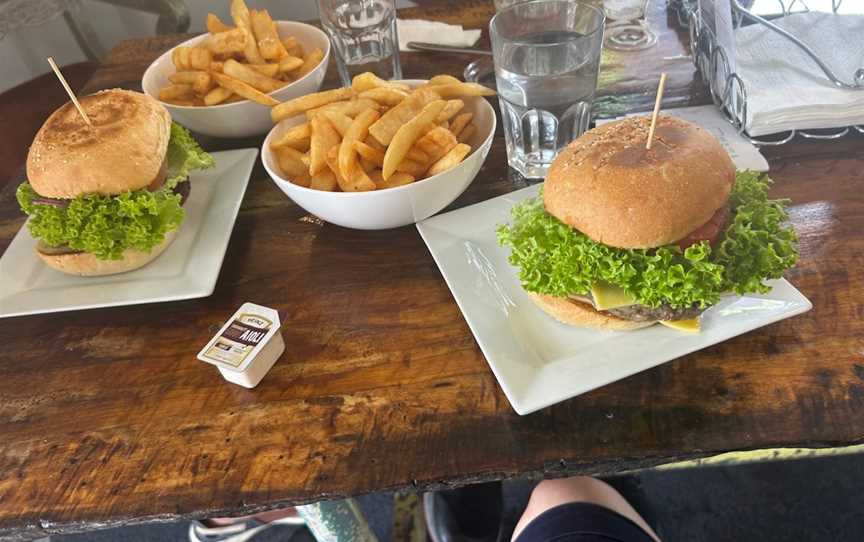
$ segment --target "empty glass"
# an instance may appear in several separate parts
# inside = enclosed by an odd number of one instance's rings
[[[500,102],[509,165],[526,178],[542,178],[560,149],[587,130],[591,117],[591,109],[596,89],[604,25],[604,14],[592,6],[573,1],[540,0],[515,5],[496,13],[490,24],[496,83]]]
[[[384,79],[401,79],[402,75],[399,53],[396,24],[396,12],[394,0],[318,0],[319,15],[323,26],[331,40],[339,74],[343,85],[349,86],[354,75],[367,71],[372,72]]]
[[[608,20],[605,39],[606,45],[610,50],[627,51],[643,50],[656,44],[657,37],[647,24],[646,15],[648,0],[603,0],[603,9]]]

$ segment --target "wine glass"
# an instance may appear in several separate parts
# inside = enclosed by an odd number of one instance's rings
[[[603,9],[607,19],[605,38],[605,44],[607,48],[619,51],[633,51],[642,50],[655,45],[657,41],[657,36],[650,28],[646,19],[646,13],[649,0],[603,0]]]

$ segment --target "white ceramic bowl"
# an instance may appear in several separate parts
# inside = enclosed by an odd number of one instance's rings
[[[195,132],[216,137],[246,137],[264,134],[273,127],[269,107],[247,100],[227,104],[211,106],[180,106],[162,102],[174,120]],[[277,29],[280,37],[295,36],[306,51],[320,47],[324,52],[324,57],[317,67],[303,77],[270,93],[277,100],[284,101],[318,91],[326,74],[330,51],[330,41],[324,32],[313,26],[299,22],[287,21],[276,21]],[[168,76],[176,71],[169,50],[152,63],[144,73],[142,84],[144,93],[158,99],[159,89],[168,84]],[[208,34],[203,34],[180,44],[179,46],[193,46],[206,38]]]
[[[496,116],[494,110],[484,98],[464,98],[466,110],[474,113],[475,132],[467,142],[472,148],[472,152],[457,166],[439,174],[404,186],[366,192],[329,192],[310,189],[291,183],[281,170],[274,152],[270,149],[270,142],[278,138],[289,128],[306,121],[305,116],[292,117],[281,122],[269,133],[262,146],[262,160],[266,170],[277,186],[291,199],[305,210],[328,222],[349,228],[369,230],[386,229],[408,225],[426,219],[443,209],[463,193],[477,175],[490,149],[496,126]],[[403,82],[416,86],[426,81],[408,80]]]

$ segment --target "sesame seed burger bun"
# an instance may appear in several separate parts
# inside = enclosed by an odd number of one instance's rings
[[[140,93],[117,89],[112,89],[81,97],[79,101],[91,120],[92,126],[87,125],[71,102],[57,109],[41,127],[30,148],[26,167],[28,180],[35,191],[42,197],[69,199],[88,193],[111,195],[147,187],[160,176],[166,157],[171,128],[171,117],[165,108],[155,99]]]
[[[550,168],[543,191],[544,204],[548,213],[600,243],[624,249],[653,248],[676,242],[708,222],[727,201],[735,179],[735,167],[725,150],[715,138],[701,127],[673,117],[659,116],[651,150],[645,148],[650,122],[648,117],[631,117],[602,125],[587,132],[559,153]]]

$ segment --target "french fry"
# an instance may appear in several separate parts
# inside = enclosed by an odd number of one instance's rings
[[[234,29],[214,34],[211,35],[208,47],[212,53],[223,57],[226,56],[241,53],[245,50],[247,38],[246,32],[241,28],[234,28]]]
[[[367,175],[372,171],[379,168],[376,164],[360,156],[358,162],[363,171],[367,173]]]
[[[288,129],[281,137],[271,143],[271,148],[277,148],[285,146],[291,147],[299,151],[305,151],[309,150],[311,133],[309,121]]]
[[[438,124],[448,121],[455,116],[458,112],[464,108],[464,102],[459,99],[455,99],[451,100],[448,100],[446,105],[444,109],[441,113],[436,120]]]
[[[380,110],[380,105],[376,102],[367,98],[360,98],[347,101],[341,101],[332,103],[310,110],[305,113],[309,119],[316,114],[325,111],[331,111],[338,112],[351,118],[355,117],[360,113],[368,109]]]
[[[224,63],[221,61],[214,61],[216,60],[212,61],[210,66],[209,71],[213,72],[217,72],[221,73],[223,68]]]
[[[291,178],[305,176],[309,176],[309,168],[303,161],[303,153],[287,146],[279,148],[276,152],[277,160],[280,167],[286,177]]]
[[[370,132],[382,145],[389,145],[396,132],[406,123],[411,119],[417,116],[426,105],[440,99],[440,97],[433,91],[421,88],[414,91],[400,103],[382,115],[380,119],[370,127]]]
[[[224,62],[223,69],[224,74],[244,82],[257,89],[265,93],[270,92],[284,85],[284,82],[264,75],[249,67],[249,65],[242,64],[233,59],[229,59]]]
[[[360,168],[355,168],[354,176],[350,179],[346,179],[339,173],[338,160],[338,147],[334,147],[328,152],[327,159],[328,166],[334,173],[341,190],[346,192],[365,191],[370,191],[375,189],[375,185],[364,171]]]
[[[247,67],[261,74],[271,78],[276,78],[279,74],[279,65],[274,63],[270,63],[268,64],[247,64]]]
[[[300,58],[304,57],[304,49],[302,45],[297,41],[295,37],[291,37],[287,38],[284,38],[281,40],[289,55]]]
[[[324,169],[316,175],[312,175],[309,188],[325,191],[336,191],[339,187],[335,174],[328,168]]]
[[[291,183],[306,188],[310,188],[311,184],[311,177],[307,174],[303,175],[299,175],[291,179],[290,178]]]
[[[212,59],[212,54],[209,49],[194,47],[196,48],[190,48],[189,53],[189,67],[193,70],[209,70]]]
[[[278,66],[278,72],[283,73],[291,72],[297,69],[302,66],[304,62],[302,58],[297,57],[286,54],[287,55],[280,59]]]
[[[234,29],[234,27],[228,25],[221,21],[219,17],[213,13],[208,13],[206,20],[206,27],[209,33],[215,34],[223,32],[230,31]]]
[[[470,123],[473,118],[474,114],[470,112],[466,112],[456,116],[451,123],[449,129],[454,135],[458,137],[461,131]]]
[[[179,71],[168,76],[169,82],[177,84],[187,84],[192,85],[196,93],[204,94],[210,89],[205,87],[210,84],[210,75],[205,71]],[[206,89],[200,92],[199,92],[195,86],[202,86]]]
[[[373,137],[370,132],[370,136],[366,138],[365,143],[369,146],[384,153],[386,150],[386,146],[381,144],[375,137]],[[371,131],[371,126],[370,129]]]
[[[382,173],[385,180],[389,179],[414,143],[429,130],[429,127],[447,104],[444,100],[436,100],[425,105],[419,114],[402,125],[393,136],[385,153],[385,158]]]
[[[466,156],[470,153],[471,148],[468,144],[460,143],[454,147],[445,155],[436,162],[428,169],[427,174],[429,176],[437,175],[457,165],[463,161]]]
[[[458,84],[462,82],[459,79],[450,75],[442,74],[434,76],[428,81],[427,85],[432,86],[447,84]]]
[[[381,104],[389,106],[393,106],[398,104],[408,96],[408,93],[402,90],[390,87],[378,87],[363,91],[357,95],[361,98],[369,98]]]
[[[355,149],[362,158],[374,164],[379,168],[383,167],[384,157],[384,152],[371,146],[363,141],[354,141]]]
[[[179,106],[194,106],[199,105],[195,98],[189,99],[183,99],[177,98],[179,99],[164,99],[161,101],[168,103]]]
[[[193,96],[193,88],[191,84],[170,84],[159,90],[159,99],[163,101],[186,99],[191,99]]]
[[[188,71],[191,69],[190,56],[191,47],[179,46],[172,50],[171,54],[172,62],[178,71]]]
[[[325,110],[320,113],[327,117],[327,118],[340,135],[344,138],[350,127],[353,122],[352,118],[345,115],[338,111],[329,110]]]
[[[416,180],[415,177],[407,173],[397,172],[392,175],[389,180],[384,180],[382,174],[381,170],[375,170],[368,175],[375,184],[377,189],[381,189],[392,188],[412,183]]]
[[[435,91],[442,99],[448,99],[462,97],[491,96],[496,94],[494,90],[476,83],[471,83],[462,82],[458,83],[449,83],[425,87]]]
[[[326,117],[320,115],[313,118],[310,122],[310,160],[309,173],[314,176],[319,173],[327,165],[327,153],[333,148],[337,147],[341,140],[340,135]],[[338,168],[333,171],[338,174]]]
[[[304,76],[313,70],[323,60],[324,54],[320,48],[316,48],[303,55],[304,62],[297,70],[297,77],[299,78]]]
[[[356,175],[357,157],[357,153],[354,143],[362,140],[366,138],[368,134],[368,129],[371,124],[377,120],[380,116],[377,111],[370,109],[360,114],[355,118],[345,134],[339,148],[338,161],[338,166],[343,176],[347,179],[353,179]]]
[[[427,163],[422,163],[406,158],[396,167],[396,172],[406,173],[418,178],[423,176],[429,167]]]
[[[358,93],[376,88],[392,88],[406,92],[410,91],[410,87],[405,84],[386,81],[380,78],[371,72],[364,72],[354,77],[352,81],[352,89]]]
[[[348,99],[353,95],[353,91],[349,88],[340,88],[307,95],[284,102],[275,106],[271,111],[272,120],[276,123],[295,115],[334,102]]]
[[[243,0],[232,0],[230,6],[230,11],[233,18],[238,29],[240,29],[246,34],[245,45],[243,53],[248,63],[261,64],[266,62],[261,55],[252,31],[249,9]]]
[[[257,40],[259,50],[262,57],[267,60],[278,60],[288,55],[287,51],[279,38],[275,24],[267,10],[250,11],[250,21],[254,36]]]
[[[435,127],[420,138],[414,145],[415,148],[425,153],[428,157],[427,165],[437,161],[459,143],[454,135],[449,130],[439,127]]]
[[[222,86],[215,88],[204,95],[204,104],[208,106],[217,105],[225,101],[234,94],[232,91]]]
[[[420,163],[427,164],[431,162],[428,154],[421,150],[412,146],[406,155],[406,159],[414,160]]]
[[[220,73],[211,73],[219,85],[227,88],[236,94],[260,104],[270,106],[277,106],[281,103],[269,96],[261,92],[244,82]]]
[[[460,143],[465,143],[469,140],[476,130],[475,124],[469,124],[463,128],[460,132],[457,137],[457,141]]]

